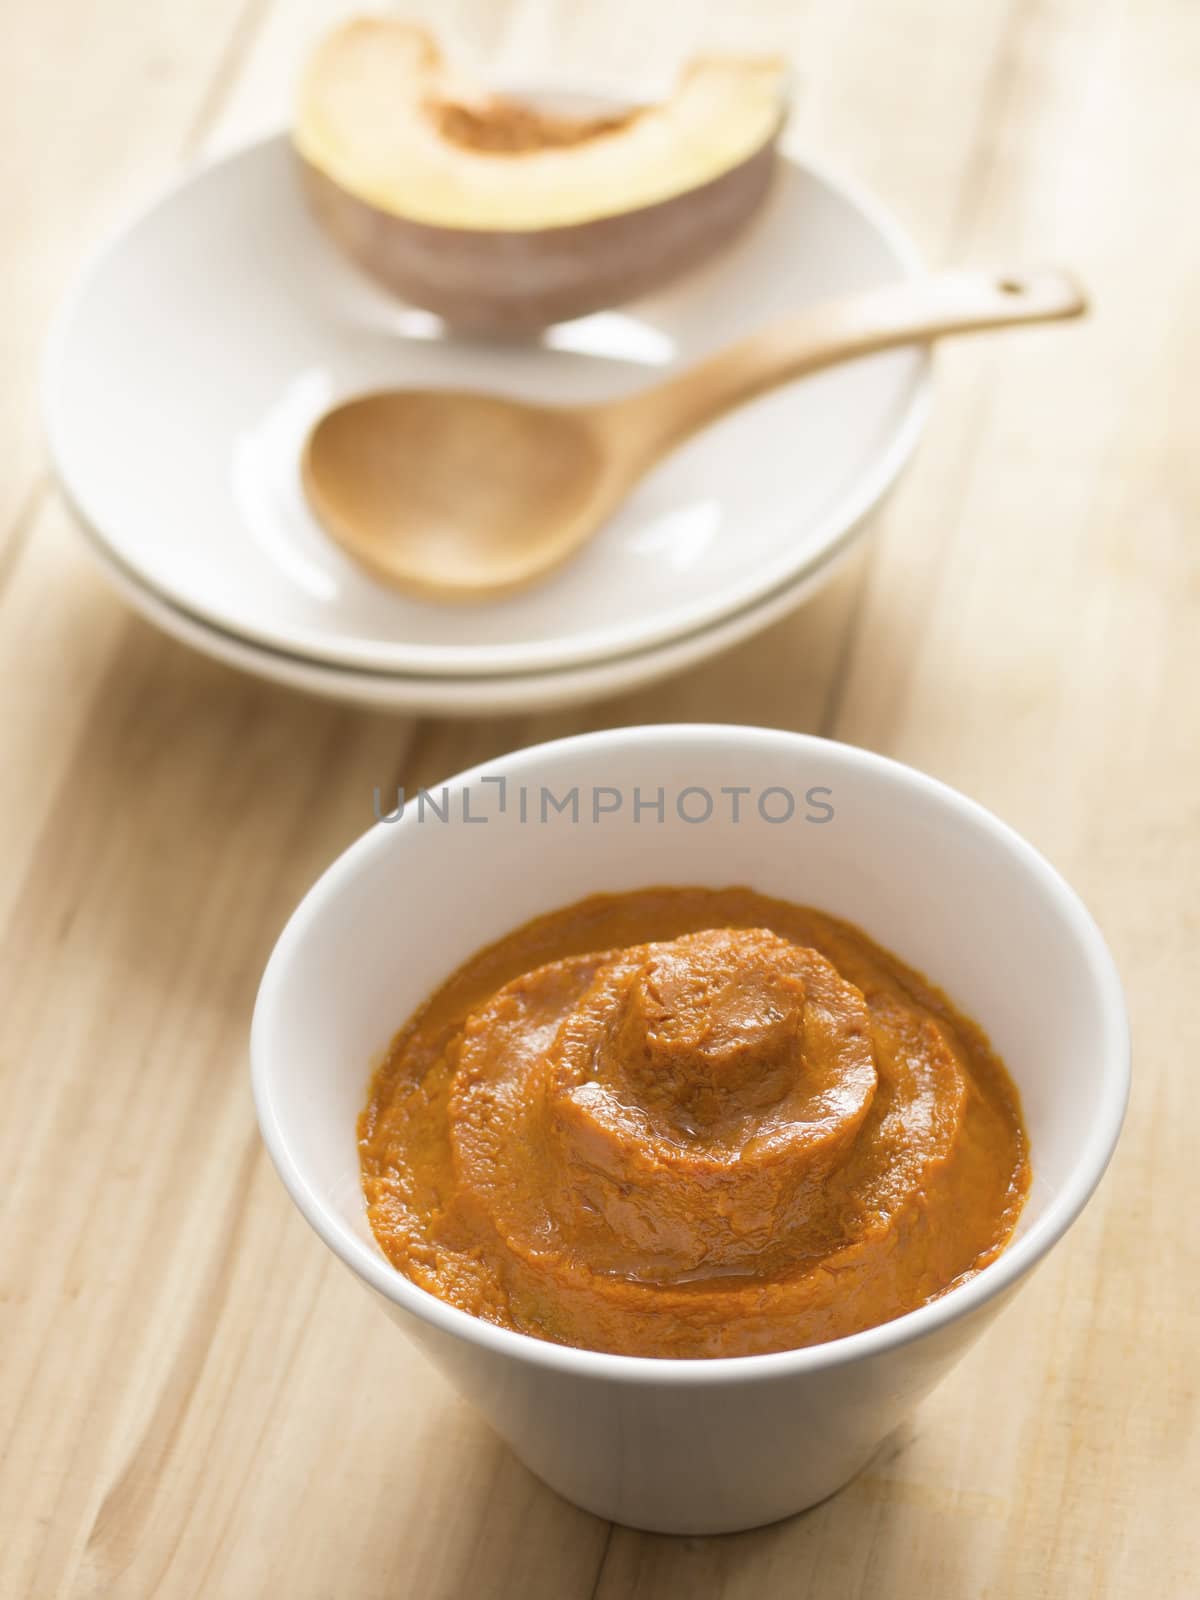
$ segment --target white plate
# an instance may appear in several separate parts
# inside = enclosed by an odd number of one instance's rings
[[[479,679],[423,677],[331,667],[258,646],[208,625],[169,603],[117,562],[105,545],[83,526],[88,545],[108,580],[129,605],[160,630],[202,653],[265,680],[313,694],[371,708],[451,716],[525,714],[556,709],[627,692],[678,673],[750,637],[799,607],[834,576],[855,543],[850,540],[832,559],[755,604],[696,634],[638,653],[558,672],[505,675]]]
[[[451,607],[406,599],[371,581],[330,543],[305,507],[296,470],[300,442],[315,416],[346,395],[387,385],[477,386],[547,400],[599,399],[639,387],[798,306],[915,271],[912,247],[876,204],[843,183],[788,159],[764,211],[737,245],[675,288],[625,309],[557,326],[538,343],[510,344],[445,337],[435,318],[399,306],[345,263],[312,223],[300,198],[287,139],[275,136],[187,178],[99,252],[67,303],[50,345],[45,391],[51,450],[64,490],[114,558],[173,606],[231,635],[317,662],[378,672],[463,675],[557,670],[653,647],[743,610],[829,558],[895,477],[916,442],[927,409],[928,355],[915,349],[873,357],[775,392],[725,418],[664,461],[587,549],[543,585],[498,603]]]

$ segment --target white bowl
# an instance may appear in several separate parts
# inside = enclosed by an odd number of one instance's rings
[[[485,389],[558,404],[612,399],[690,366],[726,343],[818,301],[910,276],[919,269],[912,245],[879,203],[852,183],[786,156],[763,211],[728,251],[655,296],[547,330],[540,340],[486,341],[451,333],[427,313],[403,307],[346,261],[308,214],[288,137],[279,134],[188,175],[96,251],[62,308],[46,352],[43,398],[50,453],[63,491],[111,558],[166,604],[235,640],[331,668],[424,677],[557,672],[648,650],[702,631],[764,600],[836,555],[899,474],[923,429],[930,396],[930,352],[923,346],[885,352],[807,377],[739,407],[672,452],[648,474],[588,546],[538,585],[484,605],[439,605],[398,594],[363,571],[322,531],[303,495],[298,466],[304,437],[322,412],[351,395],[397,386]]]
[[[397,822],[383,821],[339,858],[306,896],[279,939],[261,985],[252,1031],[254,1088],[263,1137],[286,1186],[310,1224],[538,1475],[569,1499],[606,1518],[655,1531],[700,1534],[747,1528],[792,1514],[832,1493],[865,1464],[882,1440],[959,1359],[1028,1272],[1071,1225],[1099,1181],[1119,1134],[1129,1083],[1129,1039],[1120,980],[1102,937],[1078,897],[1038,853],[986,810],[932,779],[877,755],[817,738],[754,728],[691,725],[616,729],[531,748],[474,770],[447,784],[450,821],[410,804]],[[743,885],[845,916],[926,973],[987,1030],[1020,1088],[1030,1137],[1034,1180],[1015,1240],[993,1265],[940,1299],[896,1320],[833,1343],[763,1356],[690,1361],[619,1357],[551,1344],[486,1324],[424,1293],[389,1265],[373,1241],[365,1216],[354,1128],[373,1062],[418,1003],[472,952],[533,916],[600,890],[619,891],[657,884]],[[686,787],[706,789],[715,801],[708,822],[682,821],[675,800]],[[829,789],[833,820],[805,822],[807,790]],[[560,799],[578,785],[580,818],[540,805],[542,785]],[[621,808],[592,821],[592,788],[619,791]],[[734,822],[730,787],[747,789]],[[692,794],[682,804],[695,817],[706,803]],[[648,807],[663,789],[663,819]]]

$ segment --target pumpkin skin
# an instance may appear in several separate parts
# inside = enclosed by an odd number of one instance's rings
[[[549,325],[632,300],[675,281],[735,238],[766,198],[777,152],[772,142],[740,166],[698,189],[638,210],[558,228],[514,232],[445,228],[409,221],[360,201],[301,157],[301,178],[311,210],[330,238],[368,275],[407,303],[426,309],[463,330],[502,334],[535,332]]]

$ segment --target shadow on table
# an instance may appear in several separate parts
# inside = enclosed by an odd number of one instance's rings
[[[915,1592],[922,1580],[935,1592],[952,1595],[972,1593],[971,1575],[1003,1569],[1003,1518],[981,1519],[996,1533],[996,1548],[984,1549],[977,1506],[965,1518],[954,1493],[923,1484],[912,1460],[896,1471],[900,1458],[919,1448],[918,1432],[908,1423],[885,1442],[872,1465],[840,1493],[810,1511],[765,1528],[711,1538],[666,1537],[603,1524],[568,1505],[522,1469],[503,1447],[476,1442],[485,1470],[472,1474],[471,1493],[461,1501],[453,1541],[437,1564],[413,1575],[432,1586],[411,1591],[436,1593],[448,1600],[504,1600],[517,1595],[554,1595],[556,1600],[769,1600],[813,1596],[825,1600]]]

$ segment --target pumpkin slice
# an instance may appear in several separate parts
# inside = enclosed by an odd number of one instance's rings
[[[403,21],[379,18],[346,23],[319,46],[305,77],[293,136],[310,201],[322,225],[354,260],[402,298],[459,324],[487,330],[532,329],[633,298],[693,267],[736,234],[765,197],[784,116],[786,71],[780,61],[704,58],[685,68],[671,97],[658,104],[620,107],[562,99],[519,100],[482,93],[453,74],[428,31]]]

